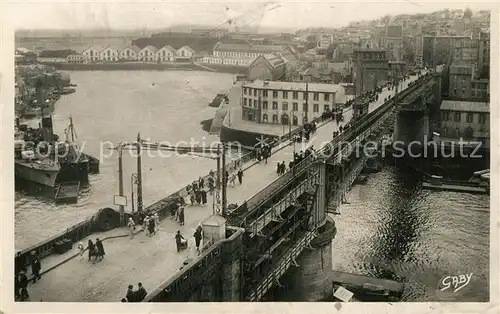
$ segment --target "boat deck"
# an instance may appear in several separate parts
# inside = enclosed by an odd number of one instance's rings
[[[78,182],[64,182],[66,183],[61,183],[58,187],[55,196],[55,201],[58,202],[77,202],[78,194],[79,196],[79,191],[80,183]]]
[[[427,182],[422,183],[423,188],[438,190],[449,191],[459,192],[472,193],[479,193],[484,194],[488,193],[489,189],[489,188],[485,186],[481,186],[465,185],[444,183],[440,184],[435,184]]]

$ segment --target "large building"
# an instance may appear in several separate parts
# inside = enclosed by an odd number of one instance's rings
[[[489,77],[490,59],[490,36],[489,29],[482,29],[479,35],[478,48],[478,67],[481,74],[480,74],[482,78]]]
[[[260,80],[279,81],[285,79],[286,69],[286,64],[282,58],[272,54],[266,56],[261,55],[254,60],[248,67],[247,72],[247,76],[248,80]]]
[[[474,45],[471,41],[471,36],[423,36],[422,53],[423,65],[427,67],[434,67],[441,64],[449,64],[455,56],[456,48],[465,47],[459,51],[464,51],[465,56],[472,51],[470,47]],[[462,53],[458,53],[456,56],[460,58]]]
[[[379,86],[384,85],[388,80],[389,69],[386,51],[382,49],[360,49],[354,51],[353,57],[354,75],[354,80],[356,91],[359,95],[367,91],[372,90]]]
[[[489,78],[480,78],[480,73],[476,63],[465,62],[461,61],[462,62],[453,62],[450,67],[449,72],[449,87],[448,96],[454,99],[469,100],[485,100],[489,98]]]
[[[489,116],[489,104],[485,102],[457,101],[453,100],[443,100],[440,107],[441,119],[441,129],[440,138],[448,140],[457,140],[461,138],[465,140],[476,140],[481,141],[484,143],[488,141],[490,137],[489,130],[490,117]]]
[[[250,83],[243,84],[241,102],[243,120],[253,121],[259,123],[303,125],[305,123],[321,116],[324,111],[332,109],[342,105],[348,100],[352,99],[352,96],[346,95],[344,87],[339,85],[311,83],[287,82],[265,81],[258,80]]]
[[[404,41],[403,32],[403,25],[388,25],[386,28],[386,35],[384,41],[385,48],[387,52],[387,56],[389,60],[397,61],[401,61],[403,56],[403,39]]]

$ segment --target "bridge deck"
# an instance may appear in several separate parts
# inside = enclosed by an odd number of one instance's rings
[[[209,194],[208,203],[204,206],[188,206],[185,211],[185,225],[181,226],[169,219],[162,220],[156,235],[149,237],[142,233],[138,234],[133,238],[127,237],[114,238],[103,241],[106,255],[103,261],[97,262],[87,262],[87,252],[85,252],[83,261],[80,257],[73,258],[42,275],[42,279],[35,284],[30,284],[28,290],[32,301],[77,302],[117,302],[124,296],[128,285],[133,284],[135,289],[138,282],[142,282],[146,290],[152,290],[161,284],[177,271],[185,259],[195,257],[193,233],[197,225],[212,214],[212,198]],[[285,161],[286,165],[293,157],[293,146],[289,145],[280,150],[275,149],[267,164],[262,162],[245,170],[242,185],[237,184],[233,187],[228,187],[228,204],[235,203],[240,204],[263,188],[277,177],[276,170],[277,162]],[[316,149],[332,139],[332,132],[338,128],[337,122],[332,121],[319,128],[307,145],[314,145]],[[189,249],[177,254],[175,247],[174,234],[179,229],[189,241]],[[75,250],[59,256],[53,256],[42,260],[42,271],[55,265],[75,254]],[[90,236],[93,240],[98,237],[102,239],[120,234],[127,235],[127,229],[118,229],[105,233],[97,234]],[[370,104],[370,112],[382,104],[385,97],[395,92],[384,89],[377,102]],[[348,110],[345,114],[345,124],[352,118],[352,110]],[[297,143],[295,149],[299,151],[303,149],[302,145]],[[87,238],[81,242],[86,243]]]

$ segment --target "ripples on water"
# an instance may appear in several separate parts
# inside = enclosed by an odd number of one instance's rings
[[[228,74],[188,71],[84,71],[70,72],[73,83],[78,85],[76,93],[63,96],[57,103],[53,116],[55,132],[61,135],[68,124],[68,116],[72,115],[80,143],[85,142],[84,151],[98,157],[102,140],[117,144],[121,141],[134,141],[140,131],[142,138],[149,138],[153,141],[168,141],[174,144],[179,141],[192,139],[209,144],[218,139],[202,130],[200,122],[205,119],[212,118],[216,110],[207,106],[216,94],[232,85],[233,76]],[[108,158],[101,158],[100,175],[90,175],[90,188],[83,191],[76,205],[55,205],[50,199],[42,196],[29,196],[17,190],[15,200],[15,224],[16,248],[23,249],[58,233],[92,215],[99,209],[113,205],[113,195],[118,192],[117,154]],[[146,206],[174,192],[194,179],[194,173],[205,173],[211,168],[215,168],[215,161],[185,155],[181,157],[158,158],[160,157],[143,157],[143,186],[144,202]],[[130,177],[136,168],[136,160],[124,153],[124,194],[130,196]],[[50,195],[53,191],[46,191],[45,196]],[[106,147],[103,152],[110,153]],[[39,121],[32,121],[36,125]]]
[[[391,166],[379,173],[370,175],[367,185],[353,186],[348,198],[349,204],[345,204],[340,208],[341,214],[334,216],[338,230],[337,236],[333,242],[333,269],[400,281],[406,283],[403,299],[407,301],[441,301],[436,296],[436,289],[441,278],[450,275],[474,273],[468,289],[463,289],[462,296],[464,301],[486,301],[489,295],[489,197],[485,195],[477,195],[421,190],[421,175]]]

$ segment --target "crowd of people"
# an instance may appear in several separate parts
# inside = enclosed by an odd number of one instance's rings
[[[91,261],[93,257],[95,261],[101,261],[104,257],[105,254],[104,247],[101,240],[97,237],[95,243],[90,239],[89,238],[87,247],[88,251],[88,261]],[[77,248],[79,252],[80,259],[83,260],[84,257],[83,257],[85,250],[84,246],[82,242],[79,242]]]
[[[29,298],[29,294],[27,288],[30,280],[27,274],[27,270],[25,266],[25,262],[19,254],[17,254],[15,262],[15,273],[14,288],[15,300],[24,301]],[[32,251],[29,260],[33,277],[31,282],[36,283],[36,281],[41,279],[41,264],[40,259],[37,255],[35,251]]]

